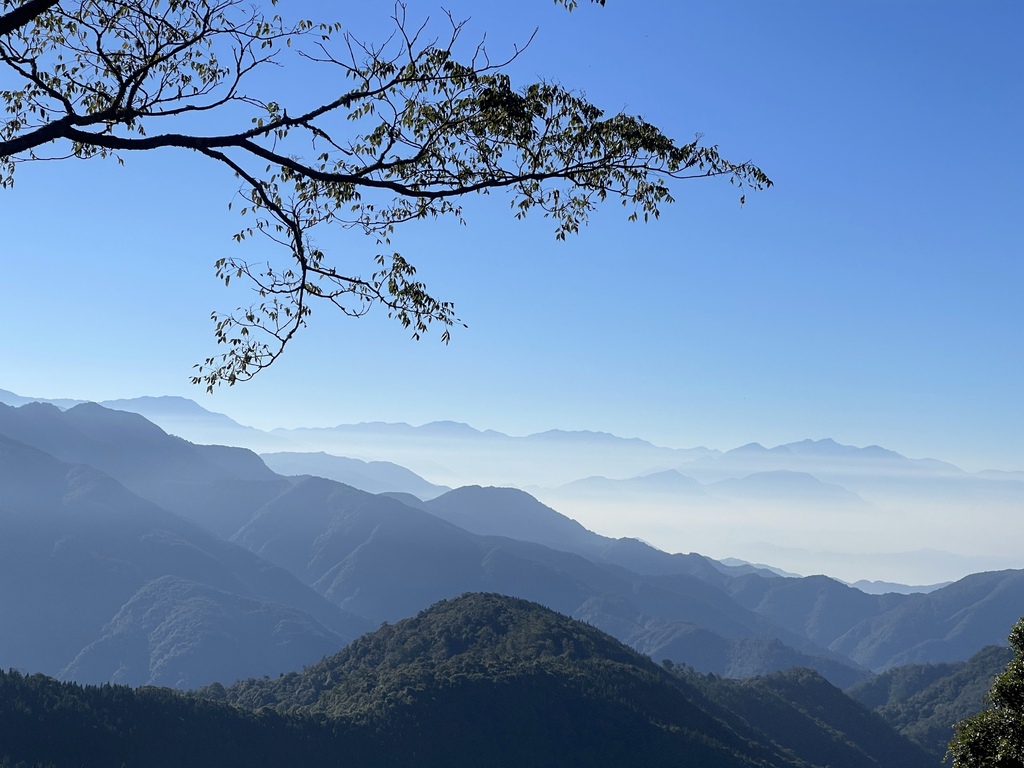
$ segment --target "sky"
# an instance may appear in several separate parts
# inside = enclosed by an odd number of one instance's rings
[[[328,425],[378,420],[420,423],[448,419],[519,435],[556,428],[606,431],[673,447],[767,445],[829,437],[852,446],[879,444],[909,456],[940,458],[968,469],[1024,470],[1024,215],[1024,78],[1019,41],[1024,5],[1014,2],[680,2],[676,0],[609,0],[605,8],[584,4],[571,14],[547,0],[491,4],[451,0],[443,6],[466,23],[467,44],[483,36],[495,60],[538,33],[508,71],[519,84],[546,78],[580,90],[605,110],[639,114],[682,142],[699,133],[730,159],[755,161],[776,185],[739,203],[739,191],[713,179],[680,182],[658,222],[629,224],[617,203],[600,210],[580,236],[556,243],[552,223],[534,215],[516,222],[501,194],[468,201],[466,226],[444,221],[406,227],[393,240],[437,296],[454,301],[464,323],[446,347],[434,331],[418,342],[381,311],[355,321],[320,309],[278,362],[251,382],[208,394],[187,382],[193,365],[215,351],[210,313],[249,302],[244,289],[219,284],[212,265],[221,256],[275,257],[266,244],[233,244],[237,181],[199,157],[173,152],[127,156],[123,167],[109,161],[35,163],[18,167],[15,188],[1,191],[0,387],[23,395],[95,399],[178,394],[258,428]],[[342,22],[353,34],[375,41],[387,35],[390,3],[289,2],[280,11]],[[330,76],[282,66],[264,86],[300,101],[338,90]],[[373,253],[373,245],[345,233],[321,233],[323,245],[345,265]],[[409,0],[407,14],[443,34],[445,18],[433,1]]]

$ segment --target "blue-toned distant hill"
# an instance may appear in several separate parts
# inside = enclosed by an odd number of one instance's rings
[[[859,580],[848,585],[870,594],[884,594],[893,592],[903,594],[926,593],[942,587],[947,586],[951,582],[941,582],[936,584],[922,585],[907,585],[875,580]]]
[[[700,498],[704,499],[709,496],[706,486],[694,479],[674,469],[669,469],[639,476],[622,479],[614,479],[602,476],[593,476],[573,481],[562,486],[557,490],[564,494],[577,494],[581,496],[607,499],[616,497],[622,500],[635,499],[646,495],[661,496],[670,496],[680,499]]]
[[[246,447],[258,451],[285,450],[291,446],[286,440],[261,430],[240,424],[224,414],[209,411],[188,398],[172,396],[144,397],[100,401],[98,404],[110,409],[135,413],[143,416],[169,433],[196,443]],[[34,402],[50,404],[65,410],[90,401],[64,398],[53,399],[21,396],[9,391],[0,389],[0,404],[19,406]]]
[[[141,498],[95,468],[68,464],[0,434],[0,653],[3,666],[64,675],[81,680],[187,686],[257,674],[276,673],[308,663],[341,646],[368,626],[365,621],[334,607],[287,572]]]
[[[866,666],[877,669],[900,665],[963,660],[985,646],[1003,644],[1012,622],[1024,614],[1024,571],[1012,570],[972,574],[950,585],[926,594],[915,595],[879,615],[863,619],[829,644],[831,648]]]
[[[592,532],[576,521],[543,504],[528,493],[512,488],[465,486],[451,491],[417,506],[468,531],[485,536],[499,536],[533,542],[558,550],[576,553],[595,561],[616,565],[644,575],[690,574],[717,585],[725,584],[729,576],[756,573],[767,578],[774,576],[774,572],[747,565],[729,566],[698,554],[669,554],[637,539],[608,537]]]
[[[338,605],[377,621],[392,621],[436,600],[470,590],[498,591],[535,600],[592,623],[657,658],[668,656],[708,672],[753,674],[798,664],[815,668],[845,686],[856,680],[856,667],[879,669],[903,662],[920,647],[932,647],[935,658],[958,659],[998,640],[1024,608],[1024,589],[964,590],[959,582],[926,595],[869,595],[827,577],[785,578],[748,568],[731,569],[697,555],[667,555],[639,542],[599,537],[515,489],[461,488],[413,508],[391,497],[370,495],[323,479],[309,478],[266,505],[234,539],[293,572]],[[957,644],[939,642],[936,633],[919,636],[905,630],[896,633],[888,621],[939,605],[951,616],[962,611]],[[860,631],[887,649],[850,666],[845,644]],[[1006,572],[1004,580],[1011,582],[1023,572]],[[905,644],[884,638],[905,637]]]
[[[456,498],[464,511],[485,511],[494,499],[509,517],[524,506],[542,507],[525,493],[503,489],[459,489],[414,509],[388,496],[375,496],[322,478],[306,478],[262,508],[233,539],[265,558],[292,571],[335,604],[376,621],[394,621],[439,600],[470,591],[494,591],[534,600],[586,620],[656,657],[677,633],[696,626],[706,629],[701,638],[704,658],[714,661],[708,668],[695,661],[697,668],[724,674],[744,648],[729,639],[768,637],[778,639],[787,652],[761,657],[765,665],[749,668],[762,672],[797,664],[814,667],[846,686],[863,675],[854,666],[817,644],[737,605],[719,587],[731,577],[700,555],[668,555],[636,542],[645,551],[624,550],[562,518],[568,529],[578,528],[581,540],[596,545],[589,556],[521,540],[491,535],[478,535],[429,513]],[[652,566],[651,570],[672,576],[646,576],[611,563],[602,556],[605,550]]]
[[[281,452],[261,454],[261,459],[274,471],[285,476],[311,475],[332,479],[371,493],[397,492],[410,494],[422,500],[434,498],[452,489],[445,486],[432,484],[409,470],[391,462],[375,461],[368,462],[357,459],[335,456],[322,452],[312,453]]]
[[[46,452],[62,461],[87,464],[113,477],[129,489],[161,506],[197,522],[222,536],[229,536],[250,518],[255,508],[277,495],[290,485],[290,481],[271,471],[255,453],[245,449],[212,445],[197,445],[170,435],[138,414],[105,408],[93,403],[84,403],[63,411],[50,404],[30,403],[18,408],[0,405],[0,433]]]
[[[100,401],[99,405],[112,409],[138,413],[170,434],[177,435],[196,443],[238,446],[257,451],[287,450],[291,447],[288,441],[262,430],[241,424],[223,414],[211,411],[186,398],[165,396]]]
[[[272,433],[307,451],[323,451],[335,455],[396,462],[437,483],[451,486],[473,484],[491,485],[544,486],[559,484],[590,475],[622,473],[639,474],[658,466],[675,465],[718,453],[705,448],[677,449],[656,446],[644,440],[588,431],[566,432],[557,430],[524,436],[512,436],[491,430],[478,430],[468,425],[454,422],[432,422],[418,427],[402,423],[373,422],[313,428],[277,429]]]
[[[141,413],[168,431],[195,442],[237,445],[266,453],[326,453],[350,462],[349,468],[315,471],[368,490],[433,495],[433,486],[516,486],[591,528],[653,541],[667,550],[714,552],[799,573],[827,573],[851,583],[870,578],[898,585],[947,583],[974,571],[1024,567],[1014,542],[1020,533],[1018,512],[1024,505],[1024,474],[1017,472],[965,472],[952,464],[928,458],[914,459],[876,445],[855,447],[829,439],[803,440],[773,447],[752,443],[724,452],[702,448],[670,448],[599,432],[551,430],[524,436],[512,436],[451,421],[415,425],[379,422],[265,431],[245,426],[183,398],[142,398],[106,402],[117,408]],[[378,482],[376,461],[408,469],[429,485],[385,487]],[[0,402],[24,402],[31,399],[0,390]],[[976,524],[966,527],[956,523],[967,514]],[[399,482],[393,466],[387,485]],[[65,409],[78,401],[53,401]]]
[[[101,677],[104,669],[118,670],[146,646],[181,662],[174,681],[190,679],[184,668],[208,669],[201,653],[189,657],[190,644],[175,641],[177,616],[190,616],[199,627],[218,614],[235,617],[238,634],[272,638],[303,621],[260,614],[251,599],[305,612],[334,632],[329,621],[293,598],[237,590],[228,582],[200,578],[219,558],[198,555],[214,545],[196,544],[191,533],[137,533],[150,508],[186,527],[187,522],[160,508],[168,505],[257,554],[251,563],[283,567],[322,597],[303,589],[301,594],[334,612],[320,597],[370,622],[396,621],[439,600],[470,591],[496,591],[534,600],[589,622],[643,652],[717,674],[748,675],[807,665],[843,687],[875,671],[910,661],[955,661],[1003,638],[1007,629],[1024,611],[1021,571],[977,575],[929,593],[869,595],[827,577],[789,578],[747,565],[727,566],[697,554],[668,554],[635,539],[602,537],[517,489],[475,487],[459,488],[425,502],[410,496],[375,495],[320,477],[289,479],[275,474],[253,453],[240,449],[194,445],[166,433],[137,415],[86,403],[63,411],[49,405],[29,404],[17,409],[0,405],[0,433],[58,454],[57,466],[93,464],[106,474],[80,466],[132,500],[140,520],[122,525],[126,535],[103,536],[102,513],[112,502],[87,505],[75,525],[98,525],[88,536],[67,538],[48,524],[52,516],[27,517],[18,510],[54,496],[8,456],[7,504],[0,512],[2,522],[27,526],[23,533],[37,538],[35,563],[60,564],[61,583],[78,581],[107,596],[104,578],[119,586],[88,625],[33,623],[25,605],[20,616],[23,649],[42,649],[59,640],[63,650],[42,669]],[[202,636],[223,655],[230,646],[214,633]],[[174,611],[178,602],[189,607],[183,615]]]
[[[530,488],[532,493],[547,504],[579,520],[616,526],[621,519],[631,519],[637,536],[657,540],[665,547],[684,546],[765,563],[800,573],[827,573],[853,583],[869,576],[896,584],[946,583],[975,570],[997,570],[1024,566],[1019,549],[1011,543],[1022,534],[1019,511],[1024,505],[1024,485],[1017,473],[967,473],[948,463],[927,459],[911,459],[877,446],[858,448],[829,440],[807,441],[769,448],[754,444],[637,474],[619,471],[551,487]]]
[[[856,494],[837,484],[823,482],[809,473],[786,470],[761,471],[738,477],[731,477],[708,483],[702,483],[678,470],[672,469],[630,478],[618,479],[596,476],[574,481],[547,493],[554,498],[580,498],[606,502],[610,500],[643,504],[645,499],[673,500],[681,504],[712,505],[724,503],[741,504],[750,502],[803,505],[814,504],[821,508],[870,509],[870,504]]]

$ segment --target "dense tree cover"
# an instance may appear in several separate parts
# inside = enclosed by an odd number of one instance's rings
[[[927,766],[925,755],[816,674],[812,693],[794,692],[800,704],[785,703],[778,694],[766,706],[768,714],[758,723],[734,708],[732,681],[664,669],[596,629],[524,600],[478,593],[438,604],[411,619],[387,625],[301,673],[270,680],[246,680],[228,688],[206,689],[205,694],[250,707],[272,707],[281,713],[302,712],[362,723],[392,742],[412,743],[420,757],[438,754],[437,765],[455,761],[483,763],[490,745],[499,744],[509,764],[650,764],[745,765],[751,761],[771,765],[816,764],[807,745],[829,744],[847,756],[845,766]],[[840,700],[856,714],[823,725],[821,720],[805,716],[788,720],[783,713],[794,708],[808,710],[824,690],[826,708]],[[878,749],[848,747],[851,738],[878,745]],[[852,722],[861,729],[853,737],[841,729]]]
[[[0,759],[6,765],[51,765],[57,768],[197,766],[418,766],[699,765],[705,768],[844,766],[850,768],[935,768],[939,763],[896,733],[881,719],[810,670],[800,669],[747,680],[727,680],[667,662],[662,667],[592,627],[527,601],[491,594],[473,594],[438,604],[412,618],[386,626],[300,673],[243,681],[226,688],[218,684],[191,694],[153,687],[83,686],[15,672],[0,674]]]
[[[457,322],[453,305],[430,294],[410,261],[389,247],[394,228],[418,219],[461,216],[466,195],[509,192],[517,219],[534,210],[552,219],[558,239],[579,231],[595,208],[609,198],[621,201],[633,217],[657,217],[675,180],[717,176],[758,190],[772,183],[753,163],[728,161],[699,138],[679,144],[642,119],[622,114],[608,116],[578,93],[549,81],[515,87],[503,68],[523,51],[517,47],[503,61],[490,58],[482,44],[463,44],[463,24],[451,18],[442,32],[426,31],[396,4],[394,34],[380,46],[340,32],[340,23],[289,22],[241,0],[0,0],[0,104],[6,113],[0,124],[0,186],[11,186],[18,164],[45,159],[119,157],[135,151],[184,150],[198,153],[240,179],[241,214],[248,218],[235,240],[264,234],[288,253],[282,264],[253,264],[236,255],[218,258],[215,271],[225,281],[246,277],[258,293],[257,303],[229,314],[214,314],[216,337],[227,351],[204,361],[193,380],[208,387],[247,379],[276,359],[318,303],[357,317],[380,304],[417,338],[435,321],[448,328]],[[258,72],[276,63],[300,68],[322,88],[311,103],[294,94],[266,93]],[[324,252],[314,239],[313,230],[322,225],[353,230],[368,237],[367,255],[354,259]],[[555,0],[572,9],[576,0]]]
[[[370,748],[355,735],[342,733],[300,716],[285,718],[272,711],[250,712],[163,688],[132,689],[122,686],[81,686],[38,675],[27,676],[13,671],[0,674],[0,758],[16,764],[85,768],[124,766],[128,768],[179,768],[184,765],[232,767],[299,765],[361,765]]]
[[[773,758],[772,750],[741,738],[683,695],[661,668],[604,633],[530,602],[496,595],[478,594],[440,603],[414,617],[382,628],[301,673],[270,680],[248,680],[212,694],[245,707],[273,707],[281,713],[303,712],[360,724],[379,736],[384,751],[399,743],[415,754],[420,765],[564,765],[676,764],[681,754],[706,766],[743,765],[748,757]]]
[[[846,690],[848,695],[874,710],[901,734],[926,750],[938,760],[945,755],[954,724],[984,710],[990,686],[1012,657],[1012,652],[1007,647],[991,646],[980,651],[965,662],[939,664],[907,665],[890,669]]]
[[[744,679],[729,679],[711,675],[700,675],[683,666],[672,665],[673,672],[697,686],[706,697],[759,735],[813,765],[909,768],[913,766],[937,766],[937,761],[888,727],[880,717],[849,697],[815,671],[803,668]]]
[[[949,750],[954,768],[1021,768],[1024,764],[1024,617],[1013,628],[1008,638],[1013,655],[1005,669],[995,680],[989,693],[990,707],[978,714],[958,723]]]

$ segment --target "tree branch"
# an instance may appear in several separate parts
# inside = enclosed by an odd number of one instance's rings
[[[420,218],[450,216],[462,221],[461,197],[507,189],[516,219],[534,210],[553,220],[558,240],[580,230],[598,204],[611,196],[632,209],[629,218],[659,216],[659,207],[672,201],[668,181],[725,176],[732,183],[761,190],[772,182],[755,164],[730,162],[699,140],[679,145],[642,119],[621,114],[607,117],[580,94],[545,81],[515,88],[504,70],[525,48],[494,64],[480,42],[459,55],[464,24],[449,17],[447,37],[425,43],[424,27],[406,26],[405,6],[397,3],[393,17],[397,31],[380,47],[343,35],[345,56],[331,53],[330,38],[340,27],[301,21],[290,27],[237,0],[88,0],[61,6],[54,0],[29,0],[0,18],[0,71],[17,86],[0,92],[6,115],[0,121],[0,186],[10,186],[17,164],[41,158],[41,147],[66,143],[69,156],[81,158],[155,150],[194,150],[230,171],[241,183],[242,213],[251,223],[234,236],[238,242],[260,232],[286,251],[285,266],[251,265],[240,257],[219,257],[215,268],[220,279],[246,278],[258,297],[258,304],[226,315],[214,314],[215,338],[228,351],[201,364],[193,380],[208,387],[245,380],[273,362],[308,319],[314,298],[356,317],[380,305],[418,339],[435,320],[447,330],[458,321],[451,303],[433,298],[402,254],[386,252],[394,227]],[[314,41],[316,57],[294,47],[301,63],[334,68],[351,81],[347,88],[289,113],[285,105],[241,90],[257,69],[283,58],[293,39]],[[373,239],[366,272],[352,254],[328,255],[315,246],[311,233],[320,225],[354,229]],[[225,131],[213,115],[244,121]],[[555,0],[571,10],[577,0]],[[32,24],[47,10],[46,23]]]
[[[41,15],[47,10],[58,4],[61,0],[27,0],[22,5],[7,13],[0,16],[0,37],[6,36],[30,23]]]

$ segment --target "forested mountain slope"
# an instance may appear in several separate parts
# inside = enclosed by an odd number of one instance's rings
[[[943,757],[955,723],[979,712],[986,707],[988,693],[995,677],[1004,671],[1013,654],[1009,647],[991,646],[980,651],[965,662],[937,664],[914,664],[893,668],[847,690],[848,695],[877,712],[899,732],[939,759]]]
[[[531,602],[490,594],[472,594],[438,604],[412,618],[385,627],[297,674],[205,689],[203,694],[249,708],[315,715],[371,728],[387,742],[415,750],[420,765],[608,765],[795,766],[802,765],[889,766],[903,768],[931,765],[926,755],[890,729],[885,723],[812,672],[801,673],[807,685],[760,698],[758,719],[743,711],[715,679],[673,674],[598,630]],[[842,708],[823,718],[808,714],[840,703]]]

